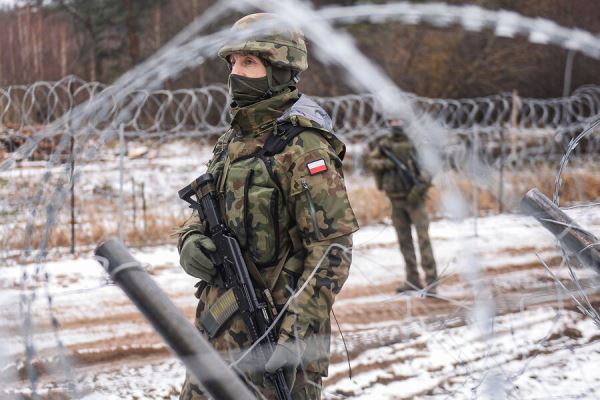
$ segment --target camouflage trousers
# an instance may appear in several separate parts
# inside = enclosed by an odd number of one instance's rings
[[[416,206],[409,205],[405,200],[390,198],[392,206],[392,221],[397,233],[400,249],[404,257],[406,268],[406,279],[409,284],[418,287],[422,287],[417,266],[417,262],[412,234],[412,225],[415,225],[420,255],[421,265],[425,275],[425,280],[428,285],[434,282],[437,278],[436,264],[434,258],[428,231],[429,227],[429,220],[424,202]]]
[[[321,398],[321,378],[319,374],[304,373],[299,370],[296,376],[296,380],[291,392],[291,398],[294,400],[317,400]],[[180,400],[205,400],[210,398],[202,392],[198,384],[194,382],[194,379],[187,374],[180,396]],[[254,386],[254,391],[261,390],[257,395],[257,399],[277,400],[276,393],[271,387]]]

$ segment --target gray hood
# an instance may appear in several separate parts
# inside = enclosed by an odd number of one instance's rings
[[[280,122],[290,120],[292,116],[297,115],[309,119],[315,126],[315,128],[319,128],[333,133],[333,123],[331,118],[323,108],[307,95],[301,95],[299,99],[287,110],[284,113],[277,121]]]

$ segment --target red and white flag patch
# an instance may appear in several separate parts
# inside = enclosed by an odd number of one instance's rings
[[[311,176],[322,172],[327,171],[327,167],[325,163],[324,159],[320,159],[307,163],[307,167]]]

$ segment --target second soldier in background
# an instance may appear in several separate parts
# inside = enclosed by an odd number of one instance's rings
[[[404,131],[401,120],[391,117],[387,119],[390,132],[376,143],[366,162],[367,167],[374,173],[378,189],[385,191],[390,200],[392,209],[392,222],[396,231],[401,251],[405,260],[406,272],[406,282],[396,291],[401,292],[412,290],[418,290],[424,287],[420,279],[412,234],[412,225],[416,228],[422,268],[424,272],[429,294],[436,294],[437,271],[428,231],[429,227],[429,220],[426,208],[427,193],[431,185],[431,178],[419,165],[415,147]]]

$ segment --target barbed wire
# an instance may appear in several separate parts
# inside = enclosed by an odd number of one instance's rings
[[[600,86],[583,86],[566,98],[545,99],[523,98],[510,93],[472,99],[434,99],[408,95],[418,112],[425,114],[443,127],[448,136],[449,146],[446,151],[448,163],[454,167],[463,166],[477,135],[478,147],[477,152],[481,160],[498,167],[502,157],[506,158],[506,168],[521,168],[527,164],[539,164],[539,161],[557,162],[568,143],[590,118],[600,113]],[[118,104],[136,104],[121,125],[128,139],[159,139],[163,141],[183,137],[189,137],[209,139],[222,133],[228,128],[230,120],[228,112],[229,96],[225,85],[216,84],[201,88],[173,90],[135,91],[128,95],[137,102],[120,101],[108,107],[111,115],[121,114]],[[72,124],[68,115],[75,107],[92,100],[101,93],[113,93],[111,87],[95,82],[86,82],[75,76],[69,76],[55,82],[38,82],[25,86],[21,85],[0,88],[0,144],[6,153],[14,152],[30,137],[48,124],[63,118],[64,129],[57,129],[38,144],[38,148],[32,155],[33,159],[47,158],[54,150],[61,136],[68,132]],[[318,97],[314,99],[329,112],[333,119],[336,133],[350,143],[376,138],[378,132],[384,132],[386,128],[383,112],[371,94]],[[600,145],[597,138],[590,138],[581,151],[595,161]],[[103,129],[99,126],[87,129]]]
[[[577,129],[590,118],[600,113],[600,87],[589,85],[577,89],[570,97],[549,99],[523,98],[511,93],[505,93],[479,98],[451,99],[435,99],[409,94],[408,98],[416,104],[416,109],[442,124],[451,135],[476,127],[478,131],[495,130],[508,127],[524,130],[569,128]],[[220,134],[229,127],[230,120],[228,110],[230,100],[226,84],[213,84],[200,88],[171,90],[135,91],[128,96],[137,99],[136,106],[130,113],[130,118],[121,121],[130,137],[160,134],[174,136],[185,134],[196,136]],[[77,106],[93,99],[101,93],[111,93],[110,86],[95,82],[88,82],[71,75],[57,81],[41,81],[26,85],[18,85],[0,88],[0,122],[2,139],[7,140],[12,136],[20,136],[37,132],[40,128],[65,116]],[[385,119],[372,94],[352,94],[333,97],[313,97],[316,101],[328,111],[334,122],[335,132],[349,140],[385,127]],[[115,103],[110,109],[115,113],[119,113]],[[68,118],[63,124],[69,126]],[[53,132],[57,135],[65,132]]]
[[[234,5],[229,1],[221,1],[204,16],[174,40],[164,52],[127,74],[113,86],[84,82],[72,76],[63,81],[11,87],[0,90],[0,123],[5,134],[0,135],[4,151],[19,156],[21,160],[35,159],[48,160],[46,171],[34,177],[42,183],[36,187],[19,188],[22,183],[15,176],[23,171],[8,163],[1,164],[2,177],[11,183],[4,188],[17,194],[19,189],[26,193],[16,201],[17,211],[27,211],[26,250],[38,246],[37,260],[42,261],[47,253],[51,231],[62,222],[60,212],[67,196],[66,186],[74,183],[76,176],[64,163],[76,160],[84,164],[98,161],[106,144],[120,134],[132,139],[159,138],[161,143],[176,137],[211,138],[228,127],[227,92],[222,84],[200,89],[172,91],[139,88],[158,86],[168,76],[176,76],[183,68],[199,63],[225,39],[227,34],[222,31],[195,39],[193,34]],[[365,138],[376,138],[385,128],[382,115],[394,108],[394,100],[399,99],[404,112],[413,113],[408,118],[419,123],[423,116],[440,127],[446,136],[444,162],[475,180],[480,166],[515,171],[555,162],[569,143],[598,111],[598,87],[581,88],[568,98],[543,100],[522,98],[508,94],[464,100],[427,99],[405,94],[379,74],[368,76],[371,69],[345,65],[362,83],[375,78],[380,89],[390,85],[391,90],[378,93],[317,99],[333,116],[337,132],[350,143],[360,143]],[[442,4],[415,5],[408,3],[393,5],[356,6],[314,11],[297,2],[283,1],[279,3],[265,2],[265,7],[276,9],[295,6],[304,13],[303,18],[314,23],[314,29],[330,29],[320,18],[330,21],[347,22],[365,20],[374,23],[395,19],[405,23],[430,23],[441,26],[457,23],[471,31],[492,27],[498,36],[526,35],[531,42],[552,43],[597,57],[600,40],[586,32],[564,28],[545,20],[526,18],[514,13],[494,12],[475,7],[455,7]],[[36,377],[32,364],[35,351],[29,306],[36,295],[35,291],[24,295],[23,335],[27,340],[27,365],[34,397]],[[587,137],[571,155],[571,160],[593,161],[598,154],[597,138]],[[355,48],[340,35],[321,35],[329,39],[338,38],[339,50],[354,54]],[[23,275],[24,282],[44,275],[48,272],[42,267],[31,276]],[[45,218],[39,239],[34,234],[37,220]],[[475,304],[485,314],[491,306],[487,304]],[[54,337],[61,352],[60,338]]]
[[[427,24],[437,27],[446,27],[457,25],[468,31],[481,31],[485,29],[493,29],[496,36],[511,38],[518,36],[524,36],[532,43],[557,45],[566,49],[579,51],[593,58],[600,59],[600,42],[597,36],[583,30],[565,28],[548,19],[526,17],[516,12],[502,10],[498,11],[486,9],[475,5],[450,5],[446,3],[439,3],[417,4],[410,2],[400,2],[385,4],[369,4],[349,6],[333,6],[322,9],[319,13],[321,17],[333,22],[346,24],[364,22],[376,24],[392,21],[398,21],[407,25]]]

